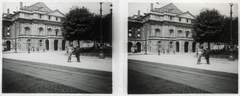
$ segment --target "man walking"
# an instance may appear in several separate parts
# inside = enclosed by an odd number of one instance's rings
[[[76,53],[77,62],[80,62],[80,48],[81,47],[77,46],[75,51]]]
[[[209,48],[206,48],[205,52],[204,50],[205,57],[207,64],[210,64],[209,60],[210,52]]]

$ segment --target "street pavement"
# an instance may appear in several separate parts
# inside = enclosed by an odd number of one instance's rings
[[[129,53],[128,55],[128,59],[133,60],[149,61],[150,62],[160,63],[174,65],[187,67],[191,68],[195,68],[199,69],[215,71],[221,72],[234,73],[238,74],[238,60],[232,61],[228,61],[227,59],[211,58],[210,59],[210,65],[206,64],[206,61],[204,57],[202,57],[200,65],[197,65],[197,58],[195,55],[195,53],[186,53],[168,54],[161,54],[159,57],[157,54],[151,53],[147,55],[144,55],[144,53]]]
[[[17,53],[11,52],[13,51],[9,51],[7,52],[3,52],[2,58],[14,59],[19,60],[31,61],[36,62],[49,64],[53,64],[58,65],[71,67],[80,68],[96,70],[103,71],[112,72],[112,60],[111,58],[99,59],[98,58],[98,57],[80,56],[80,61],[82,62],[76,62],[77,60],[75,56],[76,55],[72,55],[72,62],[68,63],[67,62],[68,57],[66,51],[56,51],[38,52],[32,52],[29,54],[25,51],[20,51]]]
[[[234,93],[234,94],[238,93],[238,74],[229,73],[212,71],[186,67],[178,66],[173,65],[169,64],[156,63],[152,62],[135,60],[128,60],[128,68],[130,73],[127,73],[131,76],[133,76],[136,74],[140,74],[136,72],[144,73],[136,77],[131,77],[128,79],[130,82],[128,86],[130,86],[129,93],[133,93],[137,94],[142,93],[148,94],[152,94],[177,93],[209,93],[207,92],[214,93]],[[151,77],[156,77],[151,79],[150,80]],[[161,79],[154,79],[156,78],[161,78]],[[170,82],[163,81],[168,80]],[[156,82],[157,83],[150,83],[152,82]],[[164,82],[168,83],[167,84],[163,83]],[[199,89],[201,90],[195,90],[197,89],[195,88]],[[161,80],[162,82],[157,81]],[[146,75],[148,76],[143,76]],[[138,78],[141,77],[143,78]],[[143,88],[138,88],[141,87]]]
[[[77,68],[62,66],[55,65],[42,63],[38,63],[29,61],[16,60],[12,59],[7,59],[3,58],[3,69],[7,70],[3,70],[3,74],[7,74],[8,70],[22,74],[42,79],[43,80],[47,80],[42,84],[45,86],[38,86],[40,87],[33,86],[29,83],[25,82],[24,84],[20,81],[25,80],[29,80],[28,78],[18,77],[13,75],[12,77],[7,75],[2,76],[4,77],[3,82],[4,90],[14,93],[37,93],[46,92],[50,93],[59,92],[64,92],[68,93],[72,91],[68,89],[74,89],[72,88],[78,89],[84,91],[78,91],[76,92],[83,93],[111,93],[112,91],[112,74],[111,72],[92,70],[87,69]],[[62,85],[66,86],[68,87],[63,87],[62,91],[60,90],[45,91],[45,89],[40,88],[43,87],[47,89],[52,89],[53,86],[57,89],[62,87],[58,87]],[[51,86],[45,84],[49,84],[48,81],[58,83],[58,86],[54,86],[55,85]],[[9,78],[18,79],[19,81],[14,82],[6,78]],[[34,85],[38,85],[42,83],[40,81],[39,83],[35,83]],[[35,81],[31,81],[31,82],[35,82],[39,81],[35,79]],[[26,85],[27,86],[22,86],[22,85]],[[64,91],[64,90],[68,90],[69,91]]]

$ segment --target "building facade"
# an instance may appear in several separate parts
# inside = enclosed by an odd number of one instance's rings
[[[149,13],[145,13],[144,16],[140,15],[140,11],[139,10],[138,15],[133,15],[135,16],[128,17],[128,52],[144,52],[144,51],[156,53],[159,50],[164,53],[176,53],[195,52],[199,45],[195,42],[194,41],[192,37],[193,29],[193,23],[195,19],[195,15],[194,17],[190,12],[183,12],[176,7],[173,3],[171,3],[167,5],[160,8],[153,8],[153,4],[151,4],[151,9]]]
[[[8,51],[12,50],[16,50],[27,51],[28,47],[32,50],[39,51],[52,51],[65,50],[66,46],[66,42],[63,37],[62,34],[61,27],[62,25],[61,20],[63,16],[65,15],[58,10],[53,10],[47,7],[44,3],[40,2],[34,4],[30,6],[24,6],[23,8],[23,4],[24,3],[20,2],[20,10],[16,11],[12,14],[10,14],[8,9],[8,13],[3,13],[3,17],[2,38],[3,43],[6,43]]]

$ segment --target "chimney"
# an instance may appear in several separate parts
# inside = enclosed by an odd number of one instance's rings
[[[20,3],[20,9],[21,11],[23,7],[23,3],[21,1]]]
[[[140,16],[140,10],[138,10],[138,16]]]
[[[154,11],[153,10],[153,3],[151,3],[151,7],[150,12]]]
[[[7,9],[7,15],[9,15],[9,9]]]

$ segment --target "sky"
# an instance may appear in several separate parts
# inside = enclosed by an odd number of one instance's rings
[[[219,11],[220,13],[221,14],[226,16],[230,16],[230,7],[229,3],[173,3],[177,8],[183,12],[189,11],[191,14],[195,16],[199,14],[202,9],[205,8],[213,9],[213,8]],[[143,15],[143,14],[151,11],[149,11],[150,9],[150,3],[140,3],[132,2],[128,4],[128,16],[138,15],[136,14],[138,14],[138,10],[140,10],[140,14]],[[238,15],[238,4],[236,3],[232,3],[234,4],[232,8],[233,13],[232,15],[233,17],[237,17]],[[153,3],[154,8],[160,8],[168,4],[170,3],[162,3],[156,4],[158,3]],[[142,7],[139,7],[140,6]]]
[[[100,3],[98,2],[42,2],[51,9],[54,10],[58,9],[61,12],[65,14],[69,12],[73,5],[74,6],[79,6],[80,8],[84,6],[84,7],[88,8],[90,12],[97,14],[100,14]],[[15,11],[19,10],[20,6],[20,2],[3,2],[2,5],[3,9],[1,10],[5,13],[7,13],[7,11],[8,7],[10,9],[10,13],[14,13],[12,12]],[[103,2],[102,6],[103,10],[103,15],[109,13],[110,13],[110,11],[111,7],[109,6],[113,3],[107,2]],[[36,3],[38,2],[23,2],[23,6],[29,6]]]

